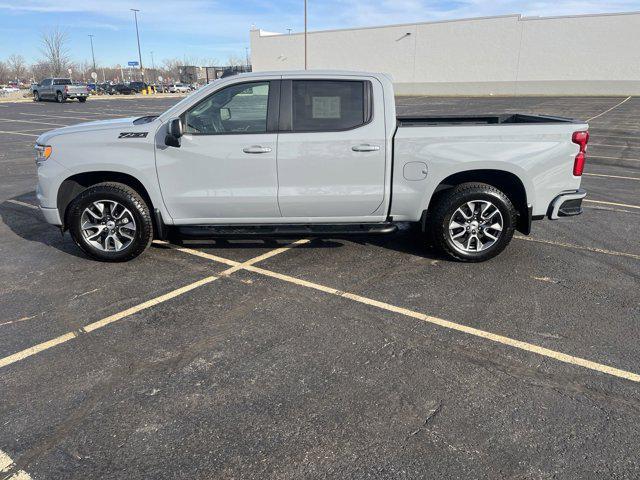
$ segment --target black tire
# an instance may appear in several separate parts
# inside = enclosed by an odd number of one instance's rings
[[[72,202],[67,210],[66,221],[73,239],[78,246],[89,256],[94,259],[107,262],[125,262],[137,257],[149,247],[153,239],[153,225],[149,207],[140,195],[133,189],[126,185],[114,182],[105,182],[90,187],[79,194]],[[105,251],[95,247],[86,241],[81,228],[81,222],[82,214],[87,207],[93,203],[101,200],[114,200],[124,206],[132,213],[137,227],[133,240],[125,249],[118,251]]]
[[[64,95],[61,91],[58,91],[56,95],[56,101],[59,103],[63,103],[67,100],[66,99]]]
[[[86,97],[78,97],[79,102],[81,103],[85,103],[87,99]]]
[[[36,102],[40,102],[41,100],[40,96],[38,91],[35,91],[34,94],[34,101]]]
[[[426,226],[429,239],[434,247],[444,254],[455,260],[466,262],[480,262],[488,260],[496,256],[503,251],[512,239],[517,221],[517,211],[507,196],[500,190],[490,185],[482,183],[463,183],[443,193],[438,199],[428,217]],[[502,219],[502,230],[493,244],[483,250],[477,251],[465,251],[453,240],[449,230],[450,223],[458,208],[462,207],[472,201],[487,201],[492,203],[500,212]],[[478,241],[472,241],[471,245],[475,245],[477,250]],[[457,233],[461,230],[453,230]],[[484,235],[479,232],[479,236]]]

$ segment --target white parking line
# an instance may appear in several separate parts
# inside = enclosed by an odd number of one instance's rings
[[[0,451],[0,473],[2,480],[31,480],[32,477],[23,470],[18,469],[13,461],[10,456],[1,450]]]
[[[587,119],[586,121],[589,122],[600,117],[613,110],[619,107],[628,101],[633,97],[631,96],[630,96],[625,99],[619,103],[599,114],[593,117]]]
[[[640,383],[640,375],[632,372],[623,370],[557,351],[549,349],[533,344],[443,319],[365,297],[287,275],[275,272],[251,265],[241,265],[237,262],[183,247],[177,250],[226,264],[235,263],[238,268],[281,280],[290,283],[330,294],[390,312],[406,316],[453,330],[540,355],[565,363],[578,366],[610,375]]]
[[[222,277],[228,276],[237,271],[258,262],[282,253],[296,246],[306,242],[309,240],[301,240],[243,262],[234,262],[234,266],[224,271],[217,276],[210,276],[184,286],[102,319],[86,325],[77,331],[72,331],[0,359],[0,369],[61,344],[77,338],[82,335],[92,332],[154,306],[158,305],[200,287],[208,284]]]

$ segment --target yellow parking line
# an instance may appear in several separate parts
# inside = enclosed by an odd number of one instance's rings
[[[628,101],[633,97],[631,96],[630,96],[625,99],[612,107],[608,109],[597,115],[587,119],[586,121],[589,122],[598,118],[615,109],[622,105]]]
[[[4,131],[0,131],[1,134],[9,134],[25,136],[33,137],[37,137],[39,136],[38,134],[34,134],[18,132]]]
[[[515,239],[544,244],[552,245],[567,248],[588,251],[608,255],[632,258],[640,261],[640,254],[636,254],[609,250],[566,243],[547,240],[540,239],[516,235]]]
[[[584,202],[599,204],[607,205],[616,206],[627,208],[640,209],[640,206],[621,203],[612,202],[604,201],[599,201],[595,200],[585,199]]]
[[[610,159],[619,161],[623,161],[640,162],[640,159],[626,158],[615,157],[599,155],[589,154],[587,158],[594,159],[600,158],[605,159]]]
[[[62,127],[70,126],[69,125],[63,124],[45,122],[35,121],[24,120],[12,119],[6,119],[0,118],[0,121],[10,122],[13,123],[17,122],[18,123],[28,123],[46,125]]]
[[[28,203],[12,199],[8,199],[7,202],[32,209],[39,210],[39,207],[35,205]]]
[[[70,119],[85,120],[94,121],[95,119],[85,117],[69,116],[65,116],[56,114],[44,115],[46,114],[24,113],[19,113],[20,115],[31,116],[43,117],[50,118],[59,118]]]
[[[11,480],[31,480],[32,477],[23,470],[16,470],[16,466],[10,456],[1,450],[0,451],[0,474],[2,474],[2,479]]]
[[[615,175],[596,174],[592,173],[584,173],[582,174],[586,176],[601,177],[611,178],[622,179],[640,181],[640,177],[631,177]]]
[[[633,149],[640,149],[640,146],[617,145],[605,144],[597,144],[593,143],[595,144],[589,144],[589,147],[611,147],[615,148],[628,149],[628,148]]]
[[[218,276],[210,276],[184,286],[107,317],[84,326],[79,330],[66,333],[60,336],[33,346],[16,353],[0,359],[0,369],[51,348],[74,339],[82,334],[92,332],[142,311],[182,295],[190,291],[210,283],[224,276],[228,276],[237,271],[284,252],[298,245],[308,242],[308,240],[300,240],[283,247],[279,248],[243,262],[226,261],[234,263],[232,267],[224,271]]]
[[[640,383],[640,375],[632,372],[623,370],[557,351],[549,349],[533,344],[443,319],[365,297],[287,275],[275,272],[251,265],[242,266],[238,264],[239,268],[300,286],[316,290],[391,312],[417,319],[427,323],[433,324],[522,350],[534,353],[565,363],[578,366],[610,375]],[[180,251],[206,258],[196,250],[181,247]],[[232,262],[227,259],[223,259],[225,264]],[[209,256],[213,259],[219,257]]]

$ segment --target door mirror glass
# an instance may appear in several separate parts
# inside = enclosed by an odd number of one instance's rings
[[[178,140],[183,134],[182,122],[180,118],[175,118],[169,121],[169,134]]]
[[[165,145],[179,148],[181,145],[181,138],[183,134],[182,126],[182,122],[180,118],[173,118],[167,125],[167,133],[165,137]]]
[[[231,119],[231,112],[229,108],[221,108],[220,111],[220,116],[222,121],[226,121]]]

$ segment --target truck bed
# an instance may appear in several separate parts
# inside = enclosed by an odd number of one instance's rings
[[[529,124],[577,124],[582,123],[578,120],[567,118],[541,115],[519,114],[489,114],[485,115],[453,116],[442,115],[434,116],[397,116],[398,127],[450,126],[461,125],[467,126],[478,125],[484,125]]]

